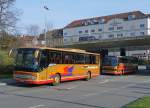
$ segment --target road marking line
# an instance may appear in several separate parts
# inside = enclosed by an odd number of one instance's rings
[[[60,90],[71,90],[77,87],[78,86],[66,87],[68,86],[64,86],[60,87],[57,87],[53,89]]]
[[[88,96],[86,97],[91,96],[98,95],[100,93],[90,93],[88,94],[83,96]]]
[[[142,81],[144,82],[147,83],[145,82],[150,82],[150,80],[144,80],[146,81]]]
[[[28,107],[31,108],[40,108],[46,106],[44,105],[36,105],[38,106]]]
[[[68,87],[67,89],[70,90],[76,88],[76,86],[72,87]]]
[[[99,82],[99,84],[103,84],[109,82],[109,80],[105,80],[101,82]]]

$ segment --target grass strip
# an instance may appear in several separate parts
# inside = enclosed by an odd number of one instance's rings
[[[150,108],[150,96],[146,96],[141,98],[140,98],[135,101],[132,102],[128,104],[124,107],[122,108]]]

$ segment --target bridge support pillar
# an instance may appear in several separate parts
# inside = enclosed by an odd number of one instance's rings
[[[124,48],[120,48],[120,56],[126,56],[126,49]]]
[[[108,49],[100,49],[100,53],[102,57],[108,56]]]

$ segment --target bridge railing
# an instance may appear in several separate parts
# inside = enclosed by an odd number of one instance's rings
[[[64,43],[64,45],[68,45],[79,44],[94,43],[105,42],[120,41],[125,40],[137,40],[141,39],[150,38],[150,36],[148,35],[144,36],[139,36],[129,37],[115,38],[99,39],[97,39],[93,40],[95,39],[91,40],[93,39],[84,41],[78,41],[80,40],[73,42],[75,41],[72,41]],[[77,38],[77,37],[76,36],[76,38]],[[78,38],[79,38],[79,37],[78,36]]]

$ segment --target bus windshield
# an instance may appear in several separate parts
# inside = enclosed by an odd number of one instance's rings
[[[109,57],[104,57],[103,62],[103,66],[117,66],[118,64],[117,57],[109,56],[111,57],[107,56]]]
[[[38,61],[36,57],[35,56],[36,49],[34,48],[26,48],[28,49],[24,48],[20,48],[19,50],[18,48],[18,51],[16,59],[16,63],[15,70],[22,71],[27,71],[31,72],[38,71]]]
[[[126,58],[122,58],[124,57],[120,58],[119,59],[119,63],[128,63],[128,59]]]

